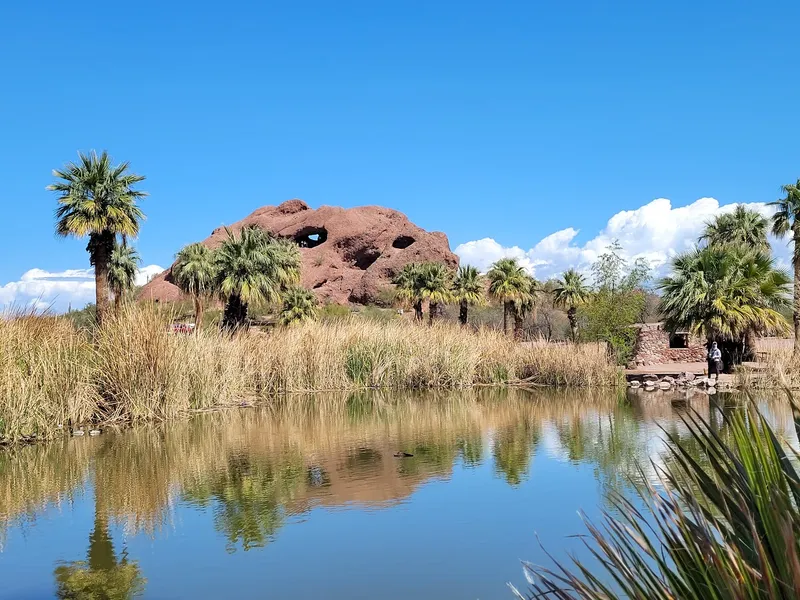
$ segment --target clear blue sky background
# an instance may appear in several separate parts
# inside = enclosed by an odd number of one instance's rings
[[[800,176],[800,145],[796,142],[800,107],[799,3],[730,1],[510,2],[353,1],[334,2],[149,2],[5,3],[0,24],[2,78],[0,148],[0,284],[35,266],[53,271],[87,265],[83,242],[58,240],[53,233],[54,198],[46,191],[51,169],[73,159],[77,150],[106,149],[147,176],[146,222],[139,243],[144,263],[168,264],[180,245],[205,237],[217,224],[233,222],[260,206],[299,196],[312,204],[380,204],[402,210],[421,226],[447,232],[452,245],[487,236],[526,248],[554,230],[573,226],[592,236],[613,213],[664,196],[680,206],[707,195],[724,202],[774,200],[781,184]]]

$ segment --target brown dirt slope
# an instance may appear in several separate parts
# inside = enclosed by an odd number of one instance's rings
[[[256,224],[277,236],[294,239],[300,245],[303,258],[302,286],[313,290],[323,302],[368,304],[378,301],[382,290],[390,287],[392,278],[406,263],[420,261],[440,261],[453,268],[458,265],[458,258],[451,252],[446,234],[439,232],[428,232],[411,223],[403,213],[378,206],[366,206],[347,209],[329,206],[312,209],[302,200],[293,199],[276,206],[262,207],[244,219],[230,226],[234,232],[249,224]],[[167,302],[179,300],[182,295],[172,281],[170,268],[149,282],[140,293],[139,298]],[[216,248],[227,235],[223,227],[215,229],[203,243]]]

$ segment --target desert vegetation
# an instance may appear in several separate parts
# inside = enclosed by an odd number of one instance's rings
[[[0,359],[0,435],[5,441],[49,437],[66,428],[97,421],[132,422],[169,419],[188,411],[258,401],[274,401],[277,397],[299,392],[369,388],[453,389],[477,385],[517,384],[579,386],[608,386],[618,384],[619,373],[602,348],[595,345],[528,347],[492,330],[467,332],[452,322],[420,327],[400,319],[385,322],[347,317],[326,323],[296,318],[310,309],[308,296],[288,294],[284,311],[287,320],[296,324],[265,333],[254,330],[233,335],[214,327],[187,336],[170,333],[171,312],[154,306],[127,305],[117,314],[109,314],[101,327],[81,331],[66,317],[26,315],[0,320],[0,344],[5,350]]]

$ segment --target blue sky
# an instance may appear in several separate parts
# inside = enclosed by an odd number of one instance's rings
[[[0,54],[5,92],[0,96],[0,201],[3,211],[0,223],[0,289],[34,267],[50,273],[87,267],[84,241],[56,239],[53,232],[54,197],[43,188],[51,181],[50,171],[76,156],[76,150],[106,149],[147,177],[147,220],[138,243],[144,264],[168,265],[179,246],[206,237],[218,224],[234,222],[260,206],[299,196],[313,206],[379,204],[402,210],[424,228],[446,231],[453,247],[490,237],[499,248],[516,247],[527,253],[553,232],[578,231],[567,243],[584,249],[620,210],[635,211],[656,198],[669,198],[674,209],[711,196],[721,204],[771,201],[778,196],[780,185],[800,177],[800,146],[794,142],[798,116],[800,50],[792,30],[800,15],[798,2],[615,2],[612,9],[595,2],[342,2],[187,3],[11,3],[0,22]]]

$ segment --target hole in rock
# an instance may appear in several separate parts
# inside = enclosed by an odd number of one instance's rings
[[[315,227],[306,227],[297,232],[294,236],[294,241],[302,248],[312,248],[323,244],[327,239],[328,234],[326,229]]]
[[[674,334],[670,334],[669,341],[669,347],[676,349],[687,348],[689,347],[688,340],[688,334],[682,333],[678,333]]]
[[[367,269],[380,257],[380,253],[378,250],[371,248],[367,248],[358,251],[354,256],[354,263],[357,268],[363,270]]]
[[[413,244],[416,240],[410,236],[403,235],[399,236],[393,241],[392,246],[393,248],[402,249],[408,248],[409,246]]]

